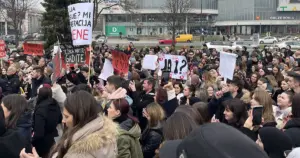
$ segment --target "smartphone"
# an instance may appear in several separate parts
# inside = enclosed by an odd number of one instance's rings
[[[253,126],[256,125],[261,125],[262,121],[263,110],[263,106],[256,106],[252,108],[253,122]]]

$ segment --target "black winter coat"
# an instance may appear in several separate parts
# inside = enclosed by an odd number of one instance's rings
[[[0,135],[0,157],[3,158],[18,158],[21,156],[19,156],[21,151],[25,146],[24,140],[23,139],[16,130],[8,129],[10,130],[6,130],[6,131],[4,134]]]
[[[25,142],[24,141],[26,148],[26,152],[32,152],[31,147],[32,125],[32,112],[34,111],[29,110],[25,112],[24,112],[21,116],[17,122],[17,130],[18,132],[24,140]]]
[[[59,105],[54,99],[50,98],[47,99],[39,102],[38,102],[35,108],[33,119],[34,120],[33,125],[33,130],[34,134],[32,140],[32,145],[37,148],[36,149],[38,153],[41,157],[45,156],[50,150],[50,149],[54,144],[55,142],[53,138],[58,136],[58,132],[56,128],[59,123],[61,122],[62,118],[61,110],[60,109]]]
[[[135,116],[138,117],[140,123],[139,124],[140,127],[142,131],[146,128],[147,124],[147,119],[143,117],[143,116],[142,112],[144,107],[145,109],[147,105],[153,102],[154,102],[154,96],[155,96],[154,92],[149,92],[151,93],[146,94],[143,92],[144,93],[134,92],[132,94],[133,102],[132,109]]]
[[[300,118],[296,118],[289,120],[286,124],[284,128],[285,129],[285,133],[290,137],[293,143],[293,146],[296,147],[300,147]]]
[[[32,80],[31,96],[30,97],[32,98],[36,96],[37,96],[37,89],[38,89],[40,85],[44,84],[48,84],[51,85],[51,80],[45,76],[43,75],[41,78],[37,79],[32,79]]]
[[[142,148],[144,158],[153,158],[155,155],[155,150],[159,148],[160,145],[163,140],[162,128],[160,124],[158,126],[153,128],[149,128],[147,127],[142,134],[140,141]]]
[[[210,116],[213,117],[214,114],[215,116],[215,118],[220,120],[220,122],[225,122],[224,116],[223,111],[224,113],[225,108],[223,104],[223,102],[227,100],[232,99],[232,96],[230,92],[228,92],[222,95],[224,96],[219,99],[214,98],[212,99],[211,100],[208,105],[208,108]]]

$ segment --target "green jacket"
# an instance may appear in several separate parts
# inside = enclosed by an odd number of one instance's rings
[[[119,136],[117,142],[118,150],[118,154],[117,158],[143,158],[143,155],[139,139],[141,135],[141,130],[138,124],[136,124],[128,131],[124,130],[120,128],[119,131]]]

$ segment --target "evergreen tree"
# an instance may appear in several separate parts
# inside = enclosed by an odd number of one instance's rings
[[[68,7],[70,4],[74,4],[80,2],[80,0],[44,0],[44,4],[43,2],[42,4],[46,11],[47,12],[43,13],[42,26],[45,39],[44,39],[46,42],[44,46],[46,50],[47,49],[50,48],[51,50],[54,43],[57,42],[57,37],[61,43],[67,42],[71,42],[72,40],[71,36],[69,19],[68,12]]]

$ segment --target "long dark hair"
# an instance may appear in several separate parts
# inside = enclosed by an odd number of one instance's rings
[[[238,128],[244,125],[245,122],[248,117],[248,115],[247,111],[246,106],[242,100],[238,99],[235,98],[235,99],[228,100],[224,102],[225,107],[225,111],[227,109],[231,111],[233,114],[233,119],[231,120],[227,120],[229,124],[235,127],[239,127]]]
[[[6,119],[6,127],[9,128],[16,128],[17,121],[18,121],[21,116],[28,108],[28,104],[26,100],[23,96],[16,94],[13,94],[5,96],[2,100],[3,105],[10,111],[10,115]]]
[[[63,158],[64,156],[67,152],[71,145],[73,136],[75,133],[88,123],[95,119],[99,116],[100,109],[98,106],[97,102],[93,96],[89,93],[85,91],[78,91],[68,96],[66,100],[65,99],[64,107],[73,117],[73,127],[66,130],[66,131],[63,135],[60,141],[55,147],[50,156],[53,156],[54,152],[58,152],[58,154],[57,158]]]

